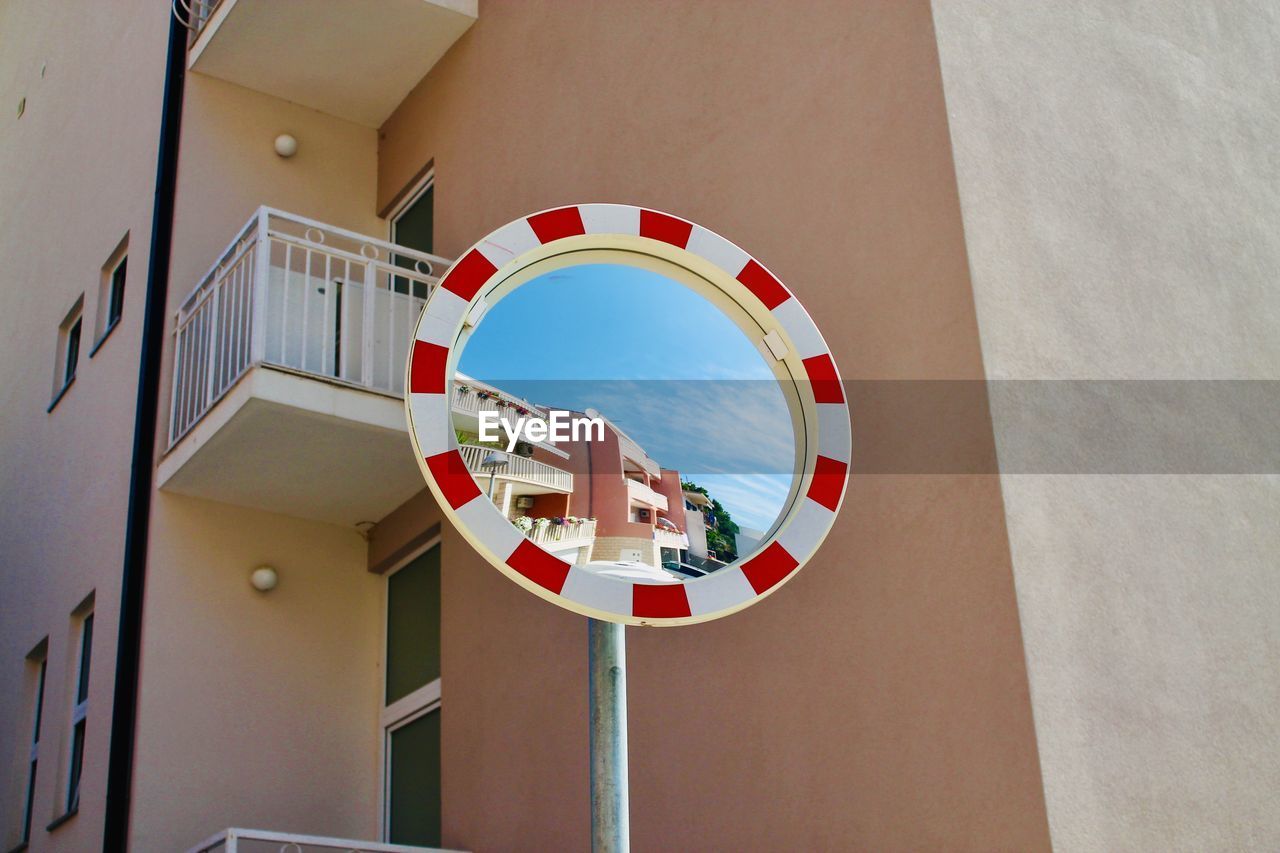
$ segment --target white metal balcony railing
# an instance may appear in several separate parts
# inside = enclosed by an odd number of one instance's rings
[[[665,529],[661,527],[656,527],[654,531],[654,540],[659,546],[664,548],[685,549],[689,547],[688,536],[675,530]]]
[[[218,833],[190,849],[186,853],[303,853],[328,853],[333,850],[342,853],[421,853],[441,849],[367,841],[363,841],[238,828],[229,828]]]
[[[494,412],[511,420],[521,415],[511,409],[512,403],[544,419],[549,416],[548,410],[544,408],[459,374],[453,385],[452,410],[478,417],[481,412]]]
[[[650,506],[662,511],[668,511],[668,502],[667,498],[643,483],[633,479],[627,478],[627,489],[629,498],[640,503]]]
[[[523,417],[520,410],[539,417],[549,418],[549,411],[546,407],[537,405],[461,374],[457,374],[452,393],[452,412],[478,419],[481,412],[493,412],[512,425],[518,417]],[[549,441],[541,441],[534,444],[562,458],[568,458],[569,454]]]
[[[431,289],[447,267],[448,260],[262,206],[178,309],[176,320],[169,445],[174,446],[252,365],[270,364],[396,396],[403,394],[404,366],[417,319]]]
[[[575,522],[567,522],[563,524],[553,524],[536,525],[526,536],[533,542],[540,545],[568,545],[572,543],[586,543],[594,540],[596,525],[596,520],[584,520]]]
[[[192,33],[191,39],[198,38],[199,34],[222,0],[173,0],[175,14],[180,14],[180,20],[186,21]]]
[[[569,493],[573,492],[573,474],[542,462],[512,454],[502,454],[507,461],[506,465],[498,469],[496,475],[498,479],[514,480],[560,492]],[[462,445],[459,449],[470,472],[487,479],[490,472],[481,467],[481,462],[490,453],[495,451],[491,448],[475,445]]]

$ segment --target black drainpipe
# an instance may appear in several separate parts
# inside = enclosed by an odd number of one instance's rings
[[[108,765],[103,850],[113,853],[127,849],[134,758],[144,593],[168,282],[171,251],[188,31],[175,13],[171,14],[153,208],[130,475]]]

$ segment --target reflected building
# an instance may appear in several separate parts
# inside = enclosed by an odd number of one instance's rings
[[[683,490],[682,495],[686,525],[689,541],[689,556],[697,560],[705,561],[708,557],[708,552],[706,531],[709,523],[714,523],[714,518],[709,515],[711,506],[710,499],[699,491]]]
[[[480,442],[479,427],[481,412],[495,412],[511,421],[522,416],[550,417],[549,407],[507,393],[492,385],[460,375],[453,385],[453,418],[461,453],[475,479],[501,512],[533,541],[564,561],[582,565],[590,563],[642,563],[655,569],[689,562],[691,552],[679,470],[663,468],[642,446],[606,417],[603,437],[597,440],[518,442],[514,453],[505,452],[505,443]],[[701,550],[691,556],[706,558],[704,532]]]
[[[576,482],[569,450],[549,442],[519,442],[512,454],[504,451],[505,444],[481,442],[479,421],[481,413],[492,412],[509,420],[526,416],[549,417],[548,409],[461,374],[454,384],[452,402],[453,421],[461,453],[469,469],[495,505],[534,542],[567,562],[584,563],[590,559],[595,536],[596,520],[572,505]]]

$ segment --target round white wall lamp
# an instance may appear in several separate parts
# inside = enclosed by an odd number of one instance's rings
[[[273,567],[264,565],[253,570],[250,577],[250,581],[253,587],[257,590],[264,593],[273,590],[278,584],[278,573]]]
[[[274,149],[278,156],[285,158],[291,158],[297,153],[298,147],[298,140],[293,136],[286,133],[276,137],[274,141]]]

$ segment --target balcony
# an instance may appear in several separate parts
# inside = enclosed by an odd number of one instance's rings
[[[260,207],[178,309],[175,321],[168,449],[157,474],[162,490],[345,525],[378,520],[422,489],[421,476],[413,462],[403,414],[404,366],[418,314],[448,261],[283,212]]]
[[[382,0],[374,4],[352,0],[176,0],[182,6],[191,5],[194,36],[188,55],[189,69],[372,128],[380,127],[391,113],[478,17],[478,0]]]
[[[661,527],[656,527],[654,531],[654,539],[656,544],[662,548],[668,548],[680,550],[687,549],[689,544],[687,535],[675,530],[665,529]]]
[[[568,553],[593,544],[595,538],[596,520],[581,520],[557,525],[553,523],[537,524],[525,535],[533,542],[554,553],[561,554]]]
[[[459,373],[454,388],[452,407],[455,413],[468,416],[478,423],[479,413],[486,412],[511,416],[507,409],[514,405],[543,418],[548,417],[548,410],[525,400],[506,393]]]
[[[514,485],[512,495],[521,495],[553,492],[560,493],[573,493],[573,474],[544,463],[512,454],[502,454],[508,463],[498,470],[496,476],[499,481],[509,481]],[[481,467],[481,462],[489,453],[494,452],[492,448],[474,445],[463,445],[459,448],[469,471],[487,483],[490,472]]]
[[[550,417],[547,409],[461,374],[456,375],[451,403],[455,426],[470,432],[479,432],[479,417],[482,412],[495,413],[509,422],[523,416],[521,412],[544,418]],[[569,454],[548,441],[535,444],[561,458],[568,458]]]
[[[627,478],[627,486],[628,496],[631,502],[654,508],[660,511],[668,511],[668,502],[667,498],[643,483]]]
[[[218,833],[201,843],[188,849],[187,853],[278,853],[283,850],[292,853],[349,853],[356,850],[365,853],[424,853],[441,848],[433,848],[325,837],[236,828],[229,828]]]
[[[629,460],[653,477],[661,477],[661,470],[657,462],[650,458],[641,446],[615,426],[614,429],[618,436],[621,454],[625,460]]]

